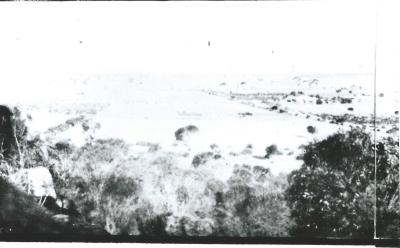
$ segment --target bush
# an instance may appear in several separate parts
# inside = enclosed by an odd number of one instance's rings
[[[197,127],[193,125],[190,125],[180,128],[175,132],[175,136],[176,140],[180,140],[180,141],[184,140],[185,136],[186,136],[191,133],[195,133],[199,131],[198,127]]]
[[[376,233],[378,238],[379,237],[400,238],[400,196],[399,187],[400,189],[399,180],[399,142],[390,137],[388,137],[377,144],[377,219]]]
[[[307,131],[312,134],[316,133],[316,127],[312,126],[307,126]]]
[[[322,141],[313,143],[306,146],[303,158],[304,162],[300,169],[292,172],[289,176],[289,187],[286,192],[286,198],[291,209],[291,215],[296,224],[290,233],[296,236],[321,237],[373,238],[374,226],[374,215],[373,211],[375,199],[374,170],[374,147],[369,135],[360,129],[353,129],[346,133],[337,133]],[[378,158],[378,189],[382,189],[376,200],[386,209],[388,205],[387,201],[393,198],[398,182],[398,161],[388,159],[389,153],[381,152]],[[397,158],[398,156],[398,144],[390,145],[394,154],[397,146]],[[383,188],[388,179],[392,186]],[[389,177],[388,166],[393,172]]]
[[[271,155],[279,154],[277,155],[281,154],[278,150],[278,149],[277,145],[274,144],[269,146],[266,149],[266,153],[265,158],[270,158]]]
[[[237,166],[228,182],[228,188],[226,192],[217,192],[215,195],[214,221],[215,225],[214,230],[215,235],[224,236],[259,237],[284,237],[289,235],[288,231],[293,223],[291,221],[289,217],[289,209],[286,204],[283,193],[283,189],[286,188],[286,179],[282,177],[276,178],[270,175],[266,169],[261,172],[268,179],[260,182],[254,175],[249,166],[244,165]],[[260,167],[253,171],[260,173]]]
[[[340,98],[340,103],[343,104],[351,104],[352,102],[352,98]]]

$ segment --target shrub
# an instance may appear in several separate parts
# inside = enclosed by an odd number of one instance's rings
[[[352,98],[340,98],[340,103],[343,104],[351,104],[352,102]]]
[[[286,179],[282,177],[275,178],[267,174],[267,170],[262,171],[263,176],[269,179],[261,182],[254,178],[253,174],[248,166],[247,165],[237,166],[228,182],[228,188],[226,192],[217,192],[215,195],[214,220],[215,225],[214,230],[215,235],[224,236],[259,237],[280,237],[289,236],[288,231],[292,224],[293,224],[289,218],[289,210],[284,199],[283,190],[286,186]],[[260,173],[260,168],[254,170]]]
[[[378,238],[379,237],[400,238],[400,194],[399,190],[400,186],[399,181],[399,142],[390,137],[388,137],[377,144],[377,197],[377,220],[376,233]]]
[[[119,176],[113,174],[106,178],[104,184],[102,188],[102,197],[107,198],[109,197],[118,202],[129,197],[133,196],[137,196],[140,192],[141,191],[140,184],[138,181],[133,178],[129,177],[125,177],[121,175]]]
[[[277,145],[274,144],[269,146],[266,149],[266,153],[265,158],[270,158],[271,155],[280,154],[280,151],[279,153]]]
[[[221,158],[221,155],[217,153],[211,152],[202,152],[204,153],[200,153],[196,155],[195,155],[192,161],[192,164],[194,168],[200,167],[199,166],[204,164],[211,160],[216,160]]]
[[[303,158],[304,162],[300,169],[292,172],[289,176],[289,187],[286,192],[286,198],[291,209],[291,215],[296,224],[290,233],[296,236],[321,237],[372,238],[374,230],[374,218],[373,211],[375,198],[374,171],[374,147],[369,135],[362,130],[357,128],[344,133],[337,133],[322,141],[312,143],[306,146]],[[395,160],[389,161],[387,152],[381,152],[378,158],[378,177],[377,186],[383,190],[376,198],[386,209],[388,204],[382,201],[392,199],[395,189],[398,185],[398,168],[393,177],[386,173],[388,167],[395,171],[399,164]],[[384,187],[384,180],[389,180],[391,187]],[[392,149],[393,154],[397,149]]]
[[[316,131],[316,127],[312,126],[307,126],[307,131],[312,134],[314,134]]]
[[[270,108],[272,110],[277,110],[278,108],[279,107],[275,105]]]
[[[176,140],[180,140],[180,141],[184,140],[185,136],[186,136],[191,133],[195,133],[199,131],[198,127],[197,127],[193,125],[190,125],[180,128],[174,133],[175,135]]]
[[[79,160],[90,161],[94,164],[99,163],[111,163],[115,159],[121,159],[126,158],[129,148],[129,147],[123,140],[119,139],[98,139],[94,141],[87,143],[81,148],[77,152],[73,158],[75,160]]]

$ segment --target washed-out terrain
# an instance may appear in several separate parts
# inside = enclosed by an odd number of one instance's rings
[[[300,147],[308,142],[322,139],[338,130],[347,130],[351,126],[365,127],[369,132],[373,132],[374,96],[372,75],[332,75],[282,76],[278,75],[242,76],[217,76],[159,75],[141,74],[136,76],[126,75],[108,75],[71,78],[61,83],[56,82],[40,85],[25,93],[30,96],[16,102],[25,113],[30,113],[32,119],[29,125],[31,135],[39,134],[59,140],[67,140],[77,145],[82,145],[89,136],[95,138],[121,138],[130,144],[133,152],[143,150],[142,143],[150,142],[158,145],[166,150],[177,150],[174,133],[178,128],[190,125],[198,127],[199,132],[190,139],[190,148],[193,153],[207,151],[211,145],[216,145],[236,161],[241,159],[268,168],[275,173],[288,172],[298,167],[301,162],[295,159],[302,151]],[[398,103],[396,89],[387,88],[380,92],[378,86],[377,99],[377,137],[398,134]],[[279,155],[264,160],[266,146],[276,145],[280,151]],[[81,125],[56,128],[70,120],[71,124],[75,118]]]

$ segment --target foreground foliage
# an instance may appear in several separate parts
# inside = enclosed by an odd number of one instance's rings
[[[210,156],[197,166],[193,166],[192,161],[196,155],[191,156],[165,151],[161,148],[153,150],[150,143],[142,146],[148,146],[149,152],[137,153],[123,141],[116,139],[105,140],[93,140],[79,148],[64,144],[46,146],[49,155],[43,163],[48,164],[54,176],[57,194],[73,200],[86,221],[102,226],[111,234],[148,235],[211,236],[261,236],[276,237],[288,235],[288,229],[292,223],[289,218],[289,209],[282,194],[287,186],[285,175],[273,176],[266,168],[241,164],[227,165],[220,156]],[[222,170],[229,175],[227,180],[218,179],[215,174],[216,166],[226,166]]]
[[[172,151],[154,144],[144,142],[139,145],[129,145],[119,139],[88,139],[85,145],[77,147],[67,142],[55,142],[37,137],[28,138],[25,123],[21,121],[17,124],[18,138],[25,156],[25,167],[46,166],[52,174],[57,195],[73,200],[85,221],[101,226],[111,234],[202,236],[283,237],[292,235],[303,237],[322,237],[373,238],[375,197],[377,209],[377,237],[399,237],[400,224],[398,140],[386,137],[376,145],[377,174],[375,183],[375,148],[369,134],[360,129],[337,133],[325,139],[305,146],[302,167],[288,175],[272,175],[268,169],[255,165],[227,163],[226,155],[216,151],[215,147],[197,154],[190,151]],[[6,175],[17,166],[1,160],[1,173]],[[266,158],[278,151],[276,146],[269,146]],[[226,175],[223,180],[218,174]]]
[[[382,140],[377,146],[377,189],[375,185],[374,146],[369,134],[360,129],[353,129],[348,132],[335,134],[322,141],[313,143],[306,146],[303,158],[304,163],[300,169],[293,172],[289,175],[289,187],[286,192],[286,197],[291,210],[291,216],[296,224],[290,231],[294,236],[323,237],[372,238],[374,231],[374,216],[375,192],[377,192],[378,233],[382,236],[398,236],[400,215],[398,209],[394,206],[399,203],[398,195],[399,181],[398,158],[398,143],[390,138]]]

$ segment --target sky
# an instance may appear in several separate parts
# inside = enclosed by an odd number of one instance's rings
[[[0,67],[2,71],[0,78],[4,82],[24,82],[80,74],[140,73],[144,72],[165,73],[257,73],[265,74],[294,73],[372,73],[374,69],[374,56],[376,12],[381,12],[379,18],[383,21],[377,26],[382,30],[380,42],[385,45],[380,51],[379,58],[383,64],[380,69],[393,68],[393,46],[398,43],[393,39],[395,14],[391,5],[376,6],[375,2],[323,1],[277,1],[272,2],[121,2],[95,3],[91,2],[43,3],[2,3],[0,10]]]

